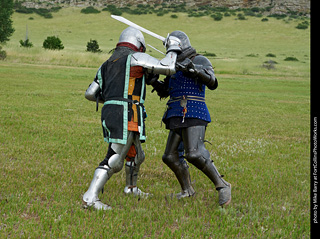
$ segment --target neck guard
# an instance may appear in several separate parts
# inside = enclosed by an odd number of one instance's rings
[[[190,47],[189,47],[185,49],[184,48],[183,52],[178,55],[177,60],[178,62],[182,62],[183,60],[187,58],[191,58],[197,55],[196,50],[194,48]]]

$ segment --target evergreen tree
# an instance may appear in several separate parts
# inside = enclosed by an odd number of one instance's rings
[[[13,13],[13,0],[1,0],[0,3],[0,43],[4,43],[9,40],[9,37],[13,34],[14,30],[13,26],[12,28],[12,23],[11,16]]]

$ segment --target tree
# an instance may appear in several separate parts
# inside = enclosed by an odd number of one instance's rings
[[[29,39],[24,40],[26,41],[20,40],[19,42],[21,47],[29,48],[33,47],[33,45],[29,40]]]
[[[53,50],[60,50],[64,49],[64,47],[61,41],[58,37],[54,36],[48,36],[46,40],[43,43],[43,48]]]
[[[12,28],[12,23],[11,16],[13,13],[13,0],[1,0],[0,3],[0,43],[4,43],[9,40],[9,37],[13,34],[14,30],[13,26]]]
[[[18,42],[20,42],[20,46],[23,47],[29,48],[33,47],[33,44],[29,41],[28,34],[28,25],[26,25],[26,34],[25,41],[21,40]]]
[[[90,39],[90,42],[87,42],[87,51],[95,53],[100,52],[102,51],[99,49],[99,45],[97,41],[98,40],[94,40]]]

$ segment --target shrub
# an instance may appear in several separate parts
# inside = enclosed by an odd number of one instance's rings
[[[172,17],[170,18],[176,18],[174,19],[178,18],[178,16],[174,14],[170,16]]]
[[[300,23],[295,27],[298,29],[307,29],[309,26],[309,22],[305,21],[301,23]]]
[[[276,55],[272,53],[269,53],[265,56],[268,57],[276,57]]]
[[[277,19],[278,20],[286,18],[288,16],[285,14],[271,14],[267,16],[269,17],[273,17]]]
[[[295,57],[287,57],[283,60],[286,61],[300,61]]]
[[[19,41],[20,43],[20,47],[24,47],[29,48],[33,47],[33,45],[29,40],[29,39],[24,40],[26,41],[21,40]]]
[[[241,13],[240,12],[237,16],[239,20],[246,20],[245,16]]]
[[[0,46],[0,60],[4,60],[6,57],[7,56],[5,51],[1,49],[3,48]]]
[[[99,52],[103,52],[99,49],[99,45],[97,41],[95,40],[90,39],[90,40],[87,44],[87,51],[95,53]]]
[[[160,16],[164,16],[165,12],[161,12],[163,11],[159,12],[155,15]]]
[[[255,16],[255,12],[251,11],[253,10],[247,9],[244,11],[244,14],[247,16]]]
[[[252,12],[256,12],[257,13],[261,11],[261,9],[257,7],[252,7],[251,10]]]
[[[89,7],[81,9],[81,13],[88,14],[95,14],[100,13],[100,11],[91,6],[89,6]]]
[[[269,21],[269,19],[267,18],[262,18],[261,21],[264,22]]]
[[[256,54],[252,53],[245,56],[250,57],[258,57],[259,55],[260,54]]]
[[[18,4],[15,11],[19,13],[30,14],[35,13],[45,18],[53,18],[52,13],[53,12],[57,12],[63,7],[54,7],[50,9],[42,8],[29,8],[22,6]]]
[[[27,8],[23,6],[20,6],[14,10],[19,13],[29,14],[32,14],[34,12],[33,9],[34,8]]]
[[[46,40],[43,43],[43,48],[53,50],[60,50],[64,49],[64,47],[61,41],[58,37],[52,36],[48,36]]]
[[[223,16],[221,13],[217,13],[210,16],[216,21],[218,21],[222,20]]]
[[[108,11],[111,13],[109,14],[121,16],[122,15],[122,11],[119,9],[114,5],[108,5],[107,7],[102,9],[102,11]]]
[[[51,11],[48,9],[42,8],[38,8],[40,9],[33,9],[35,13],[36,13],[41,16],[48,19],[53,18]]]

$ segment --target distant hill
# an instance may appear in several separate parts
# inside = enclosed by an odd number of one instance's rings
[[[18,3],[25,7],[30,8],[41,8],[64,7],[86,7],[90,6],[102,8],[109,5],[113,5],[121,8],[129,6],[147,5],[158,6],[163,6],[182,5],[188,8],[194,8],[203,6],[218,7],[226,7],[230,9],[247,8],[262,8],[267,9],[272,14],[285,14],[289,13],[302,14],[306,16],[310,16],[310,0],[214,0],[210,1],[202,0],[151,0],[147,1],[137,0],[129,0],[125,1],[119,0],[14,0]]]

